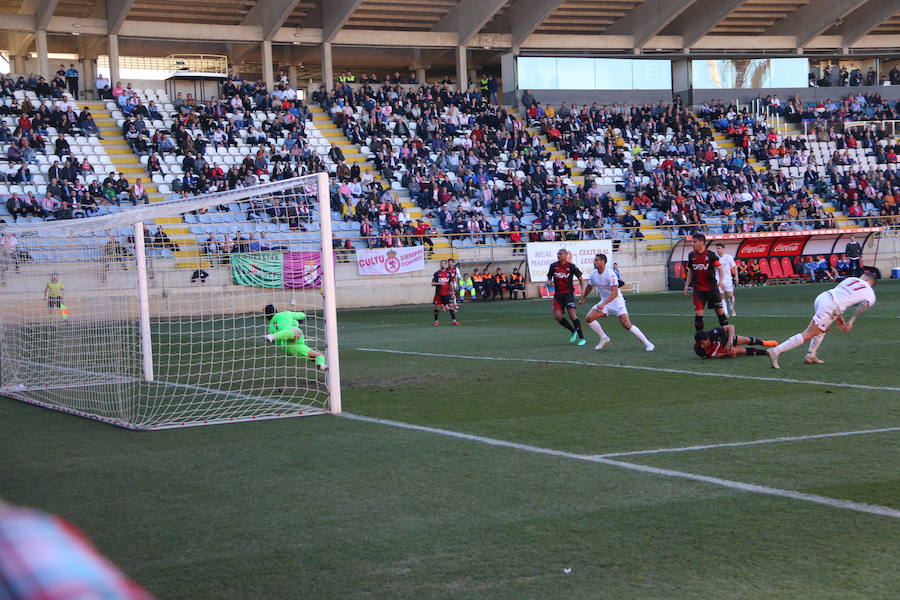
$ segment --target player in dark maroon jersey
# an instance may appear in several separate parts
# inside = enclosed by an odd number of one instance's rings
[[[715,309],[720,325],[724,326],[728,324],[728,318],[724,311],[718,282],[725,279],[724,270],[717,255],[706,248],[706,239],[704,235],[699,233],[692,236],[693,249],[689,254],[685,267],[687,275],[683,294],[688,295],[690,288],[693,284],[694,323],[696,331],[704,331],[704,307]]]
[[[569,254],[567,250],[561,249],[557,253],[558,260],[550,265],[547,276],[548,285],[552,287],[554,292],[553,305],[554,316],[561,326],[571,332],[570,342],[583,346],[586,345],[580,321],[577,316],[575,295],[574,280],[577,276],[580,287],[584,289],[582,273],[579,268],[569,261]],[[564,317],[564,310],[567,310],[571,323]]]
[[[746,346],[755,345],[769,347],[777,346],[777,342],[773,340],[764,340],[754,337],[736,335],[734,326],[730,324],[707,331],[698,331],[695,335],[694,351],[699,356],[706,359],[729,358],[742,355],[755,356],[768,356],[768,351],[758,348],[750,348]]]
[[[432,284],[435,289],[435,293],[433,302],[434,306],[434,326],[439,326],[439,314],[441,310],[449,310],[453,325],[459,325],[456,315],[455,293],[453,287],[453,276],[448,270],[447,261],[440,261],[440,269],[433,274]]]

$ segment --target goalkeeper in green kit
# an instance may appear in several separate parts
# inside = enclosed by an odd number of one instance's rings
[[[285,311],[277,312],[274,306],[270,304],[265,307],[264,312],[269,323],[268,332],[265,339],[283,349],[288,355],[301,357],[314,360],[318,370],[323,371],[327,370],[325,355],[318,351],[308,347],[305,343],[304,336],[300,328],[300,322],[307,318],[304,312]]]

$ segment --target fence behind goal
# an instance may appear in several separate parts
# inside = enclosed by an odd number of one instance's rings
[[[341,411],[333,261],[327,176],[316,175],[240,190],[138,207],[109,216],[7,227],[1,233],[16,234],[17,246],[0,253],[0,395],[134,429],[157,429],[316,414]],[[145,239],[145,226],[178,221],[184,216],[214,206],[248,202],[263,207],[284,204],[305,204],[312,218],[284,234],[271,233],[263,249],[247,247],[211,262],[176,258],[171,249]],[[268,321],[262,310],[270,303],[279,311],[304,312],[299,329],[303,336],[288,347],[267,342]],[[212,286],[203,275],[213,269],[231,270],[230,284]],[[304,346],[325,353],[326,373],[302,355]]]

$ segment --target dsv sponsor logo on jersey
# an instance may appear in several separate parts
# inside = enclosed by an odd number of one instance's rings
[[[708,270],[709,266],[710,265],[697,263],[692,263],[692,265],[691,266],[693,270]]]

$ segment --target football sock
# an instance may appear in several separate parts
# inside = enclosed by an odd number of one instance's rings
[[[731,308],[731,312],[736,312],[735,309],[735,298],[729,298],[729,303]]]
[[[320,365],[325,365],[325,357],[324,355],[320,355],[315,357],[315,363],[317,366]]]
[[[722,297],[722,307],[725,314],[728,314],[729,311],[727,298],[724,294]]]
[[[439,311],[436,307],[434,310],[434,321],[438,321],[439,319]]]
[[[799,346],[804,342],[802,334],[798,333],[788,339],[774,348],[773,351],[776,354],[780,354],[784,352],[795,348]]]
[[[588,323],[590,328],[602,339],[607,337],[602,327],[598,321],[592,321]]]
[[[729,324],[728,320],[728,316],[723,311],[723,314],[717,315],[720,325],[720,326],[724,326]]]
[[[580,319],[577,318],[573,320],[574,327],[578,335],[579,340],[580,339],[584,339],[583,331],[581,326]]]
[[[575,332],[574,328],[565,317],[558,321],[560,325],[566,329],[571,332]]]
[[[746,350],[746,355],[755,356],[766,356],[768,353],[765,349],[753,348],[748,347],[744,349]]]
[[[638,338],[638,340],[642,342],[645,346],[650,344],[650,342],[640,329],[639,327],[633,324],[629,331]]]
[[[762,345],[763,343],[764,342],[760,339],[755,337],[749,337],[749,342],[747,342],[751,345]]]
[[[696,331],[700,331],[704,330],[704,320],[703,316],[695,316],[694,319],[694,323],[695,329]]]
[[[812,338],[809,344],[809,349],[808,354],[815,356],[818,348],[821,343],[824,339],[825,333],[822,333]]]
[[[455,321],[457,320],[456,313],[456,311],[452,309],[450,309],[449,312],[452,320]]]

